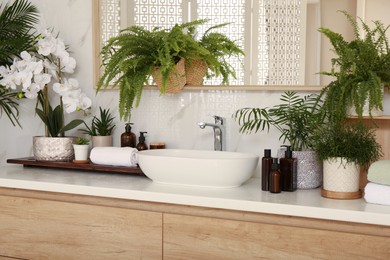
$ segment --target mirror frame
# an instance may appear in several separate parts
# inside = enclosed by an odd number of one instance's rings
[[[316,92],[321,90],[325,86],[317,85],[214,85],[192,86],[188,86],[186,85],[183,90],[226,90],[247,91],[245,90],[254,91],[314,91]],[[100,17],[100,0],[92,0],[92,21],[93,43],[93,66],[94,88],[96,88],[99,79],[101,75],[101,70],[100,47],[102,43],[100,35],[101,30],[99,17]],[[145,87],[145,89],[153,89],[158,90],[154,85],[149,87]],[[358,5],[363,6],[362,5],[365,0],[358,0]]]

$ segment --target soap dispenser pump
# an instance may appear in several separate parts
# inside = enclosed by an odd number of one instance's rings
[[[146,132],[140,132],[139,141],[139,142],[136,147],[138,151],[147,150],[148,150],[148,147],[145,142],[145,138],[144,134],[148,133]]]
[[[136,135],[132,132],[131,131],[131,125],[134,123],[126,123],[125,128],[125,132],[121,134],[121,147],[130,147],[135,148],[136,144]]]
[[[287,146],[286,145],[287,149],[285,152],[285,157],[280,159],[280,169],[282,177],[282,190],[285,191],[295,191],[297,188],[297,159],[292,157],[292,153],[291,146]]]

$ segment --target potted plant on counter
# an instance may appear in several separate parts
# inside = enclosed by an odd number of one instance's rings
[[[112,146],[113,142],[112,133],[115,128],[114,119],[109,109],[103,109],[102,107],[98,107],[100,112],[99,117],[95,116],[93,118],[90,126],[84,122],[86,129],[79,129],[84,133],[90,135],[92,138],[92,147],[105,146]]]
[[[355,19],[345,11],[341,11],[352,25],[355,37],[352,41],[346,41],[342,35],[327,28],[319,28],[319,31],[329,39],[332,45],[336,57],[332,59],[332,71],[320,73],[334,77],[333,81],[323,89],[321,94],[324,98],[323,110],[328,114],[328,119],[332,122],[344,120],[352,107],[360,119],[363,115],[371,116],[374,110],[380,115],[383,110],[383,92],[384,84],[390,83],[390,54],[389,43],[386,34],[387,28],[379,21],[374,21],[374,27],[370,28],[361,18]],[[361,26],[365,35],[361,35]],[[367,111],[363,112],[365,107],[367,107]]]
[[[360,178],[360,167],[367,168],[373,162],[378,160],[382,154],[380,145],[376,141],[374,132],[366,126],[357,122],[356,124],[347,124],[336,127],[329,125],[325,125],[317,131],[313,137],[313,146],[317,152],[318,158],[324,161],[324,182],[321,194],[325,197],[341,199],[349,199],[360,198],[363,193],[359,190]]]
[[[304,189],[316,188],[320,186],[322,181],[322,165],[318,159],[313,148],[313,136],[316,131],[323,123],[324,118],[320,110],[321,106],[321,101],[318,96],[314,94],[306,96],[300,96],[295,92],[288,91],[283,94],[280,99],[282,103],[269,108],[244,108],[236,111],[233,116],[240,125],[240,132],[247,133],[269,130],[271,126],[275,127],[281,134],[279,139],[284,143],[288,141],[293,151],[293,157],[297,158],[298,162],[297,173],[297,188]]]
[[[20,86],[20,96],[31,99],[37,99],[37,104],[35,109],[36,113],[45,125],[45,136],[37,136],[33,137],[33,152],[36,160],[47,161],[70,161],[73,157],[73,137],[65,137],[65,132],[74,128],[83,122],[81,119],[75,119],[65,125],[65,112],[70,113],[82,110],[87,112],[91,106],[91,101],[81,89],[77,80],[73,78],[67,77],[74,72],[76,65],[75,59],[71,57],[67,49],[63,40],[59,38],[50,31],[46,30],[37,35],[37,39],[34,46],[29,49],[22,52],[14,58],[12,65],[0,66],[0,74],[1,78],[0,83],[7,89],[15,90]],[[49,92],[53,92],[59,96],[56,106],[53,108]]]
[[[199,20],[176,25],[169,29],[164,29],[157,27],[150,30],[137,26],[132,26],[121,31],[119,35],[109,39],[102,49],[101,53],[104,69],[103,74],[97,83],[97,91],[112,86],[118,86],[120,91],[119,106],[120,118],[129,121],[133,106],[137,107],[140,101],[144,85],[149,85],[149,80],[152,76],[161,93],[178,93],[187,82],[185,65],[194,65],[200,58],[217,75],[222,75],[226,83],[229,75],[234,75],[234,71],[221,56],[243,52],[237,48],[233,48],[234,42],[229,42],[219,34],[206,34],[200,42],[195,39],[195,28],[208,20]]]
[[[81,137],[77,137],[73,144],[73,145],[75,160],[72,162],[77,163],[88,163],[89,149],[89,139]]]

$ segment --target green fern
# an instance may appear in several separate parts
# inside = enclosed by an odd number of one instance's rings
[[[382,156],[381,146],[376,141],[375,134],[371,129],[364,125],[360,124],[355,124],[351,125],[344,125],[336,127],[328,125],[318,130],[314,136],[313,140],[314,140],[313,144],[317,153],[318,158],[321,160],[338,157],[342,157],[345,163],[353,162],[366,167],[371,163],[378,160]]]
[[[331,76],[336,78],[329,85],[322,90],[321,96],[325,96],[323,108],[324,113],[328,115],[330,123],[335,124],[342,124],[346,117],[350,107],[353,105],[360,119],[362,116],[364,103],[368,100],[370,115],[373,108],[383,110],[383,84],[390,84],[390,51],[386,32],[388,28],[383,25],[380,21],[374,21],[374,27],[370,28],[361,18],[355,19],[345,11],[341,11],[350,23],[353,29],[355,35],[355,39],[349,42],[344,39],[342,35],[335,32],[327,28],[319,28],[319,32],[325,35],[330,41],[337,56],[331,60],[333,69],[329,72],[321,72],[322,74]],[[361,38],[360,31],[362,27],[365,34],[364,38]]]
[[[209,21],[204,19],[176,25],[169,29],[164,29],[157,27],[151,30],[147,30],[138,26],[133,26],[121,31],[119,35],[109,39],[103,47],[101,53],[104,71],[97,85],[97,91],[111,85],[120,87],[119,100],[119,112],[121,120],[130,121],[131,112],[132,108],[138,106],[141,98],[143,87],[148,84],[151,75],[155,68],[159,68],[158,72],[162,77],[161,93],[165,94],[167,81],[172,70],[178,61],[183,58],[188,63],[200,58],[206,61],[211,71],[217,75],[223,75],[223,83],[227,83],[230,75],[236,76],[234,70],[225,59],[225,56],[243,54],[239,47],[232,41],[222,34],[207,32],[199,42],[195,38],[196,27]]]

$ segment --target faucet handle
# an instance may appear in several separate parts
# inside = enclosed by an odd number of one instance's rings
[[[224,121],[224,118],[216,115],[211,116],[214,117],[215,121],[215,124],[223,125]]]

